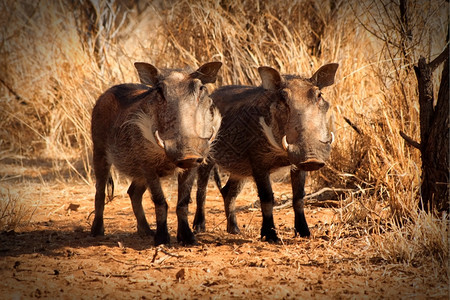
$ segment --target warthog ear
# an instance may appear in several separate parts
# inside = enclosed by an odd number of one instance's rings
[[[157,84],[159,80],[160,72],[157,68],[150,64],[142,62],[135,62],[134,65],[138,72],[139,78],[142,84],[151,85],[153,86]]]
[[[218,72],[223,63],[219,62],[210,62],[203,65],[190,75],[192,78],[196,78],[200,80],[203,84],[210,83],[214,83],[216,80]]]
[[[310,79],[312,83],[320,89],[331,85],[334,84],[334,80],[336,71],[339,65],[339,64],[335,63],[331,63],[323,66],[318,69]]]
[[[276,70],[270,67],[264,66],[258,68],[258,71],[262,80],[262,85],[264,89],[271,90],[277,90],[281,87],[282,79],[280,73]]]

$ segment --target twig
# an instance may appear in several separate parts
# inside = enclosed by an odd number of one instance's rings
[[[178,258],[183,257],[182,255],[171,253],[166,250],[163,248],[159,248],[159,251],[163,252],[163,253],[172,257],[174,257]]]
[[[166,260],[166,259],[170,257],[174,257],[178,258],[183,257],[182,255],[174,254],[169,252],[163,248],[161,247],[157,247],[156,249],[155,247],[155,252],[152,258],[151,263],[155,263],[155,262],[159,264]],[[156,258],[159,252],[166,254],[165,256],[161,258],[157,261],[156,262]]]
[[[399,133],[404,140],[411,146],[415,148],[420,150],[421,148],[421,144],[415,141],[410,137],[404,133],[404,132],[400,130]]]
[[[449,56],[449,47],[447,44],[447,47],[445,49],[441,54],[428,64],[429,67],[432,73],[442,62],[444,62]]]
[[[15,96],[16,100],[20,100],[23,101],[23,98],[16,92],[1,78],[0,77],[0,82],[7,88],[9,92]]]
[[[359,135],[362,135],[362,131],[351,121],[347,118],[345,116],[344,119]]]
[[[109,277],[113,277],[126,278],[130,276],[131,275],[125,274],[116,274],[108,273],[110,274],[99,272],[101,271],[90,271],[93,273],[97,275],[98,276]]]
[[[136,266],[151,268],[151,266],[143,264],[139,264],[123,261],[122,261],[118,259],[117,259],[111,255],[109,255],[110,258],[115,261],[120,263],[128,265],[134,266],[138,267]]]

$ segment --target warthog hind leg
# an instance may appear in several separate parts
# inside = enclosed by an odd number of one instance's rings
[[[154,236],[155,234],[153,230],[151,230],[146,219],[144,210],[142,204],[142,196],[146,189],[146,184],[139,184],[135,181],[133,181],[130,186],[127,192],[129,195],[131,200],[133,211],[135,215],[137,222],[137,230],[139,235],[144,236]]]

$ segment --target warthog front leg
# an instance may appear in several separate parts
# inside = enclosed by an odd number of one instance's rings
[[[161,186],[159,177],[155,174],[151,174],[147,179],[147,183],[152,195],[152,199],[155,205],[155,209],[157,228],[155,236],[155,246],[162,244],[170,244],[170,236],[168,232],[167,223],[167,214],[168,206],[163,192]]]
[[[193,228],[195,233],[204,232],[206,231],[205,224],[205,205],[207,185],[209,180],[210,173],[215,163],[210,162],[205,165],[201,165],[198,169],[197,174],[198,174],[197,183],[196,203],[197,203],[196,211],[193,223]]]
[[[300,234],[301,237],[306,237],[310,236],[310,232],[307,224],[304,212],[304,199],[305,194],[304,189],[306,174],[307,172],[296,169],[291,169],[291,181],[293,193],[293,205],[295,216],[295,235]]]
[[[191,191],[193,183],[195,177],[196,169],[189,169],[178,175],[178,200],[176,210],[178,222],[177,237],[177,241],[185,245],[189,245],[198,244],[195,237],[189,226],[188,219],[188,205],[191,199]]]
[[[133,181],[130,186],[127,192],[129,194],[132,204],[133,211],[135,215],[137,222],[137,230],[139,235],[144,236],[154,236],[155,234],[153,230],[151,230],[146,219],[144,210],[142,204],[142,196],[146,189],[146,184],[140,184],[135,181]]]
[[[221,193],[224,199],[225,211],[227,219],[227,232],[233,234],[239,234],[240,232],[237,222],[235,208],[235,202],[236,198],[244,186],[245,182],[241,179],[236,178],[231,175],[227,182],[225,186],[221,189]]]
[[[262,173],[254,172],[253,176],[255,180],[257,187],[258,193],[260,200],[263,219],[261,230],[261,238],[266,238],[266,241],[273,242],[278,242],[278,237],[275,228],[273,216],[273,207],[274,201],[273,192],[271,186],[269,173]]]

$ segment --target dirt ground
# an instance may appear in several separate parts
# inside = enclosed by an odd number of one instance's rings
[[[105,237],[90,237],[90,223],[92,219],[94,187],[83,183],[70,184],[44,178],[42,170],[19,168],[2,164],[0,187],[18,195],[35,211],[30,223],[16,230],[0,233],[0,299],[44,298],[55,299],[85,299],[100,298],[123,299],[249,299],[373,299],[382,298],[449,299],[449,289],[446,277],[430,265],[392,264],[380,257],[370,244],[371,234],[352,230],[342,231],[339,237],[331,236],[332,227],[339,224],[339,209],[307,204],[306,215],[312,234],[310,239],[294,237],[293,230],[294,216],[292,207],[277,209],[274,213],[276,226],[282,241],[278,244],[270,244],[259,240],[261,214],[258,208],[256,191],[252,183],[248,183],[237,201],[239,223],[242,233],[238,235],[227,234],[223,204],[217,189],[211,181],[207,196],[207,233],[198,234],[199,246],[182,247],[176,243],[176,182],[172,179],[162,180],[169,205],[169,231],[172,237],[170,246],[154,247],[152,239],[138,236],[135,229],[136,223],[126,191],[126,182],[116,183],[116,198],[105,207]],[[278,204],[291,198],[289,183],[273,183],[274,191]],[[155,229],[155,219],[153,205],[147,192],[144,196],[144,205],[150,225]],[[195,201],[190,207],[190,223],[192,224],[195,208]]]

